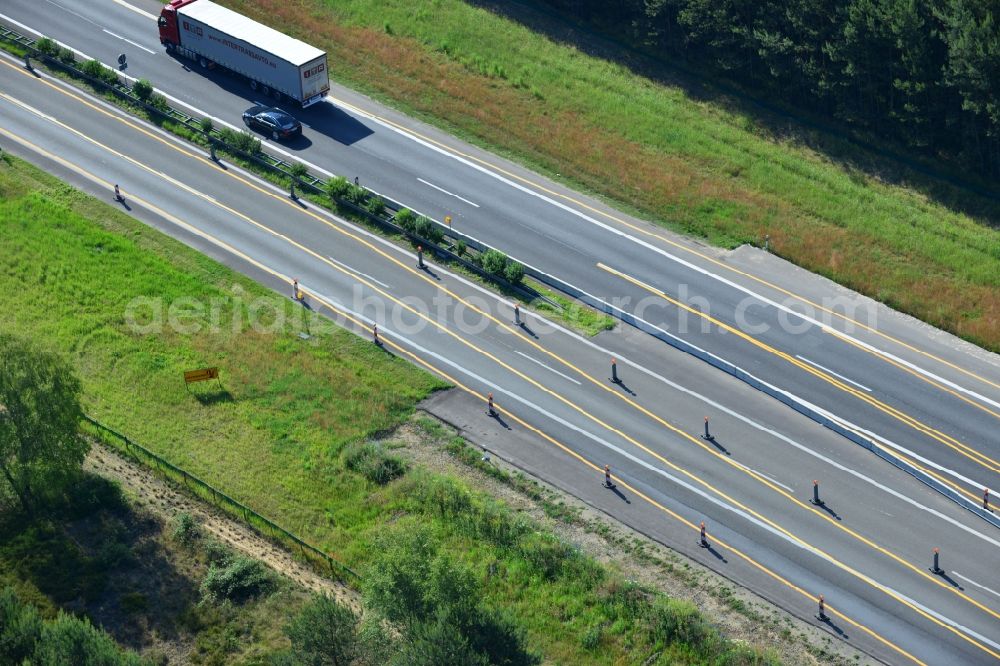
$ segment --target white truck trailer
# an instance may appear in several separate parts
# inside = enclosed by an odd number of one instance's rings
[[[208,0],[173,0],[162,8],[158,23],[161,43],[169,50],[194,60],[205,69],[218,65],[246,78],[253,89],[279,99],[288,98],[306,107],[321,101],[329,89],[326,53],[312,46]]]

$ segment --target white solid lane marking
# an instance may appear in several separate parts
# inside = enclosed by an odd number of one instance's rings
[[[333,258],[332,256],[328,256],[329,260],[356,274],[364,277],[374,282],[387,289],[392,289],[391,285],[382,282],[377,279],[350,266],[345,263]]]
[[[1000,645],[995,641],[935,610],[918,602],[914,599],[833,557],[800,538],[781,531],[723,499],[692,484],[590,432],[579,427],[510,390],[497,385],[493,392],[507,397],[565,427],[574,430],[583,436],[679,486],[683,487],[725,510],[737,515],[779,538],[813,555],[854,576],[891,597],[902,601],[911,608],[915,608],[962,633],[999,650]],[[484,378],[452,360],[423,347],[410,338],[397,335],[390,329],[383,328],[384,332],[414,349],[425,357],[431,357],[483,385],[491,385]],[[324,301],[334,309],[346,312],[361,320],[371,320],[349,309],[341,302],[331,297],[312,290],[318,299]]]
[[[962,575],[956,571],[951,571],[955,576],[964,580],[971,584],[999,597],[1000,597],[1000,593],[973,580],[967,577]]]
[[[836,372],[811,360],[799,355],[796,355],[797,358],[836,377],[837,377],[856,386],[867,392],[871,392],[871,389]]]
[[[886,590],[898,598],[903,599],[914,607],[934,616],[981,641],[1000,648],[996,643],[965,627],[919,604],[896,591],[877,582],[866,575],[852,569],[846,565],[821,554],[813,547],[807,545],[801,541],[779,532],[764,524],[762,528],[811,552],[850,572],[880,589]],[[644,466],[652,469],[672,482],[696,492],[716,504],[732,511],[734,508],[698,489],[692,487],[681,479],[676,478],[662,470],[657,469],[609,443],[605,442],[561,419],[552,414],[550,417],[606,446]],[[511,397],[516,399],[528,408],[544,412],[537,406],[507,391],[501,391]],[[430,354],[447,365],[458,368],[454,363],[431,352]],[[0,132],[12,139],[21,143],[20,139],[0,128]],[[740,511],[734,511],[756,523],[760,522]],[[81,173],[91,180],[97,180],[94,176],[86,172]],[[220,240],[211,238],[212,242],[222,245]],[[189,226],[178,220],[174,221],[182,226]],[[232,252],[236,248],[228,248]],[[49,157],[55,157],[49,153]],[[71,167],[75,165],[67,163]],[[429,350],[423,350],[426,354]],[[407,341],[415,345],[412,341]]]
[[[919,502],[810,449],[798,443],[779,432],[763,426],[707,397],[673,382],[641,365],[623,357],[619,357],[622,361],[661,382],[678,390],[696,397],[704,402],[725,412],[755,428],[764,431],[796,448],[870,484],[922,511],[929,513],[976,537],[1000,547],[1000,543],[977,531],[953,519],[927,507],[924,502]],[[522,316],[534,317],[544,321],[549,325],[585,345],[598,350],[605,354],[611,354],[608,350],[585,338],[567,329],[528,311],[523,311]],[[366,230],[348,225],[366,237],[392,251],[406,254],[404,250],[385,239]],[[488,298],[499,299],[497,295],[470,281],[459,275],[443,271],[454,279],[481,293]],[[3,95],[12,102],[30,110],[40,116],[53,121],[49,116],[23,103]],[[905,451],[907,450],[884,439],[880,441]],[[946,472],[952,471],[930,462],[936,468]],[[853,426],[859,431],[864,432],[859,427]],[[865,433],[874,438],[873,434]]]
[[[447,195],[451,196],[471,205],[479,209],[479,205],[459,195],[453,193],[423,179],[418,177],[417,180],[422,183]]]
[[[1000,408],[999,403],[977,392],[957,384],[938,375],[933,372],[850,335],[818,320],[788,307],[731,280],[701,267],[651,243],[588,215],[547,195],[519,183],[473,161],[415,135],[409,131],[345,101],[332,97],[327,100],[383,126],[431,150],[463,164],[528,195],[533,196],[603,229],[641,246],[699,273],[744,293],[770,306],[802,319],[833,335],[845,338],[873,353],[885,357],[946,386],[995,407]],[[801,297],[795,297],[801,302]]]
[[[581,382],[565,374],[556,370],[536,359],[518,350],[514,350],[515,353],[531,361],[557,375],[561,376],[561,377],[578,385],[581,385]]]
[[[245,128],[215,117],[193,105],[169,94],[160,89],[154,89],[160,94],[174,104],[190,111],[195,115],[211,117],[217,125],[227,127],[238,132]],[[287,158],[296,160],[307,166],[314,171],[328,177],[333,177],[337,175],[319,166],[283,149],[279,146],[262,139],[262,144],[266,145],[270,151],[280,154]],[[0,18],[24,30],[40,37],[45,36],[36,30],[1,13]],[[59,46],[70,49],[82,60],[86,61],[92,59],[89,55],[64,43],[54,40]],[[127,80],[134,82],[137,78],[129,76],[126,72],[117,72]],[[374,190],[370,190],[376,194],[381,194]]]

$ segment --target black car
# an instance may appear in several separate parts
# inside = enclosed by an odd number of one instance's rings
[[[288,113],[276,107],[254,106],[243,113],[243,121],[250,129],[258,131],[268,135],[275,140],[290,138],[301,134],[302,128],[301,123]]]

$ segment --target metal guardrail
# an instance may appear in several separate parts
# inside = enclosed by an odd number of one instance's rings
[[[665,331],[530,265],[524,263],[525,274],[602,312],[618,319],[706,362],[780,401],[804,415],[874,453],[995,526],[1000,527],[1000,517],[980,507],[922,470],[910,464],[871,438],[831,418],[816,407],[755,377],[738,366],[688,343]],[[363,216],[389,231],[426,246],[431,251],[509,289],[519,292],[531,298],[540,297],[558,308],[562,307],[552,300],[509,282],[502,277],[485,271],[479,266],[454,252],[402,228],[393,221],[395,214],[406,206],[383,196],[390,214],[383,218],[346,199],[336,199],[336,204]],[[210,139],[224,146],[227,151],[266,167],[276,170],[317,194],[326,195],[325,182],[308,174],[297,178],[291,174],[292,165],[263,152],[249,154],[225,143],[217,129],[213,130],[209,135]],[[180,122],[193,131],[203,132],[199,122],[192,117],[168,106],[164,109],[148,104],[134,95],[128,86],[111,86],[107,82],[94,79],[77,68],[59,60],[40,54],[44,61],[72,71],[76,75],[109,88],[151,111]],[[429,218],[449,238],[462,241],[481,254],[493,248],[475,238]],[[0,25],[0,37],[23,46],[37,54],[34,41]]]
[[[307,173],[297,176],[293,174],[293,164],[280,159],[264,151],[249,153],[226,142],[223,131],[213,127],[207,133],[201,125],[201,121],[163,102],[155,104],[141,98],[134,93],[133,87],[122,81],[117,70],[101,63],[104,68],[115,73],[117,81],[113,83],[91,76],[80,68],[75,60],[71,63],[37,49],[37,41],[0,25],[0,37],[24,47],[38,61],[60,69],[95,86],[106,89],[151,113],[180,124],[190,131],[205,135],[211,146],[219,146],[229,153],[267,169],[273,170],[290,179],[299,187],[318,195],[327,196],[326,181]],[[431,253],[458,264],[479,275],[529,299],[539,298],[560,309],[560,304],[542,294],[538,294],[521,285],[512,283],[502,276],[487,272],[480,266],[455,253],[454,246],[445,247],[405,229],[393,222],[396,213],[405,208],[403,204],[366,189],[369,196],[378,196],[387,204],[384,216],[374,214],[363,207],[347,199],[330,197],[337,206],[361,216],[390,232],[399,235],[425,247]],[[481,253],[494,249],[478,241],[471,242],[463,235],[455,233],[451,228],[432,218],[428,218],[447,238],[466,240],[468,246]]]
[[[211,502],[230,515],[241,519],[256,531],[277,541],[290,542],[299,547],[301,553],[304,557],[318,559],[326,563],[332,575],[342,579],[344,573],[355,579],[360,579],[360,575],[346,565],[307,542],[196,476],[173,464],[122,434],[87,415],[83,418],[96,430],[95,435],[140,463],[153,468],[166,478],[180,481],[188,490]],[[109,442],[107,435],[113,440]]]
[[[967,498],[921,469],[911,464],[871,437],[848,426],[816,406],[762,380],[738,366],[705,350],[691,344],[648,322],[618,308],[553,276],[526,265],[525,271],[540,281],[636,328],[682,351],[690,354],[781,402],[812,420],[870,451],[991,524],[1000,528],[1000,517]]]

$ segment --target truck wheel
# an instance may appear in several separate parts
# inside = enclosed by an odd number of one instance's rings
[[[207,69],[209,64],[207,59],[203,56],[199,57],[198,62],[201,68],[206,69]]]
[[[254,80],[251,80],[249,85],[250,85],[251,90],[256,91],[258,90],[259,86],[258,82]]]
[[[271,92],[269,87],[267,86],[262,86],[261,89],[262,94],[266,97],[269,96]]]
[[[167,53],[171,54],[174,53],[175,49],[175,45],[171,42],[165,42],[165,46]]]

